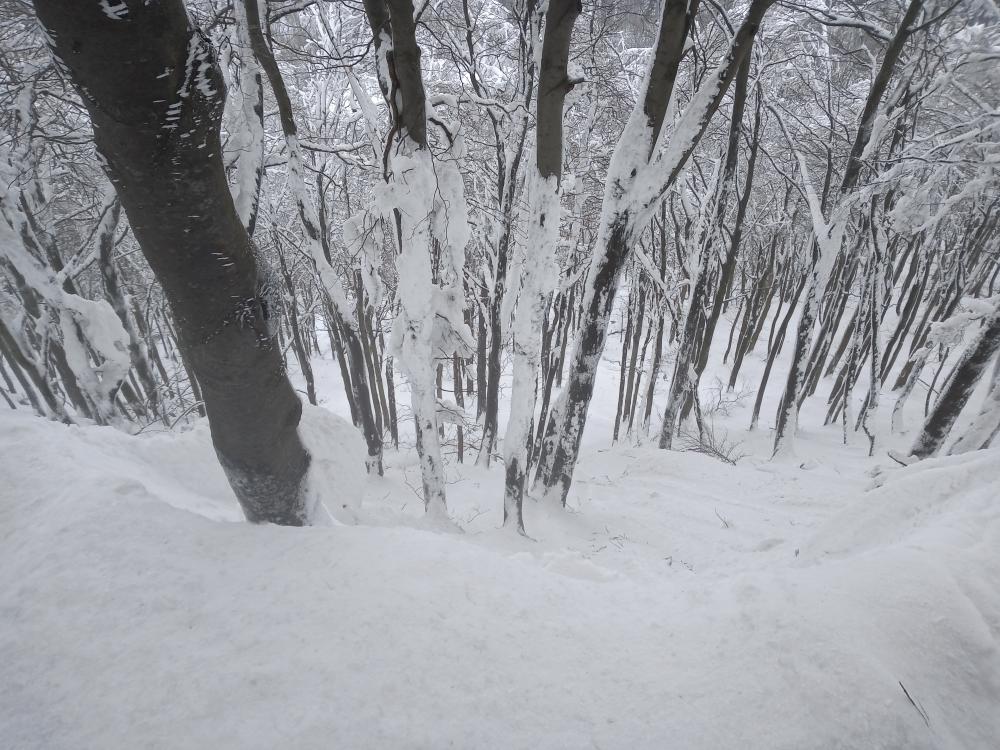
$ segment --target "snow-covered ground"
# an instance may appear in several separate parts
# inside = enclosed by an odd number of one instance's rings
[[[746,455],[735,466],[692,452],[664,452],[627,441],[610,447],[615,393],[607,363],[567,513],[528,502],[528,541],[500,531],[502,469],[449,462],[449,504],[463,534],[442,534],[424,528],[413,453],[388,453],[386,478],[364,478],[360,437],[324,411],[307,411],[307,441],[322,458],[323,498],[337,522],[329,527],[294,529],[246,525],[213,455],[205,424],[187,432],[128,435],[110,428],[68,427],[10,411],[0,412],[0,740],[2,748],[705,748],[1000,748],[1000,449],[934,459],[904,469],[886,458],[882,444],[871,459],[863,436],[844,446],[838,428],[819,429],[821,405],[806,408],[794,457],[770,462],[768,430],[745,433],[750,399],[717,416]],[[319,361],[320,391],[332,411],[342,412],[335,366]]]

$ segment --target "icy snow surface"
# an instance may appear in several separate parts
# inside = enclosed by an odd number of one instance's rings
[[[499,531],[503,470],[448,463],[450,509],[466,534],[434,534],[421,524],[418,467],[410,453],[388,453],[385,479],[362,477],[360,438],[341,424],[326,441],[318,429],[326,420],[307,419],[311,448],[324,451],[325,503],[340,525],[300,529],[245,525],[211,449],[207,429],[129,436],[111,428],[69,427],[7,410],[0,415],[0,742],[2,748],[705,748],[999,748],[1000,744],[1000,449],[934,459],[906,468],[841,443],[837,429],[804,431],[793,459],[766,462],[767,431],[747,440],[749,456],[734,466],[697,454],[623,445],[608,448],[607,405],[597,404],[567,514],[526,502],[526,524],[534,542]]]

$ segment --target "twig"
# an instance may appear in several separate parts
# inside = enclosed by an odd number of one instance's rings
[[[929,717],[923,707],[915,701],[901,681],[899,681],[899,685],[904,693],[905,696],[917,711],[928,727],[930,726],[930,722]]]

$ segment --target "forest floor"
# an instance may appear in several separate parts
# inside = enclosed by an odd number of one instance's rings
[[[206,427],[133,436],[111,428],[64,426],[20,413],[0,412],[0,746],[14,748],[657,748],[909,748],[998,748],[1000,740],[1000,449],[898,466],[857,435],[845,446],[839,428],[816,429],[822,414],[806,412],[793,456],[771,461],[768,429],[746,433],[751,398],[716,411],[717,427],[740,442],[735,465],[695,452],[657,450],[630,440],[610,446],[615,397],[612,364],[606,362],[567,512],[527,501],[527,540],[500,530],[503,471],[448,459],[450,511],[465,533],[442,534],[424,527],[413,451],[389,452],[385,478],[363,477],[361,438],[326,410],[307,409],[305,428],[337,525],[299,529],[245,525],[212,451]],[[335,365],[319,360],[320,389],[330,411],[343,413]]]

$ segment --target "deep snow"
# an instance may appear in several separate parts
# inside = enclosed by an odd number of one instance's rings
[[[880,452],[868,459],[863,438],[844,447],[838,428],[803,430],[793,458],[767,461],[767,431],[736,434],[748,455],[735,466],[698,454],[621,444],[608,448],[608,405],[596,402],[568,513],[526,503],[528,541],[499,530],[503,472],[449,462],[449,505],[465,534],[435,534],[422,524],[418,469],[411,453],[389,454],[385,479],[364,478],[361,440],[347,424],[319,411],[307,413],[306,440],[322,459],[332,526],[292,529],[245,525],[211,449],[207,429],[131,436],[110,428],[68,427],[19,413],[0,412],[0,746],[15,748],[971,748],[1000,748],[1000,492],[1000,449],[897,466]],[[335,394],[334,367],[324,363],[320,393]]]

